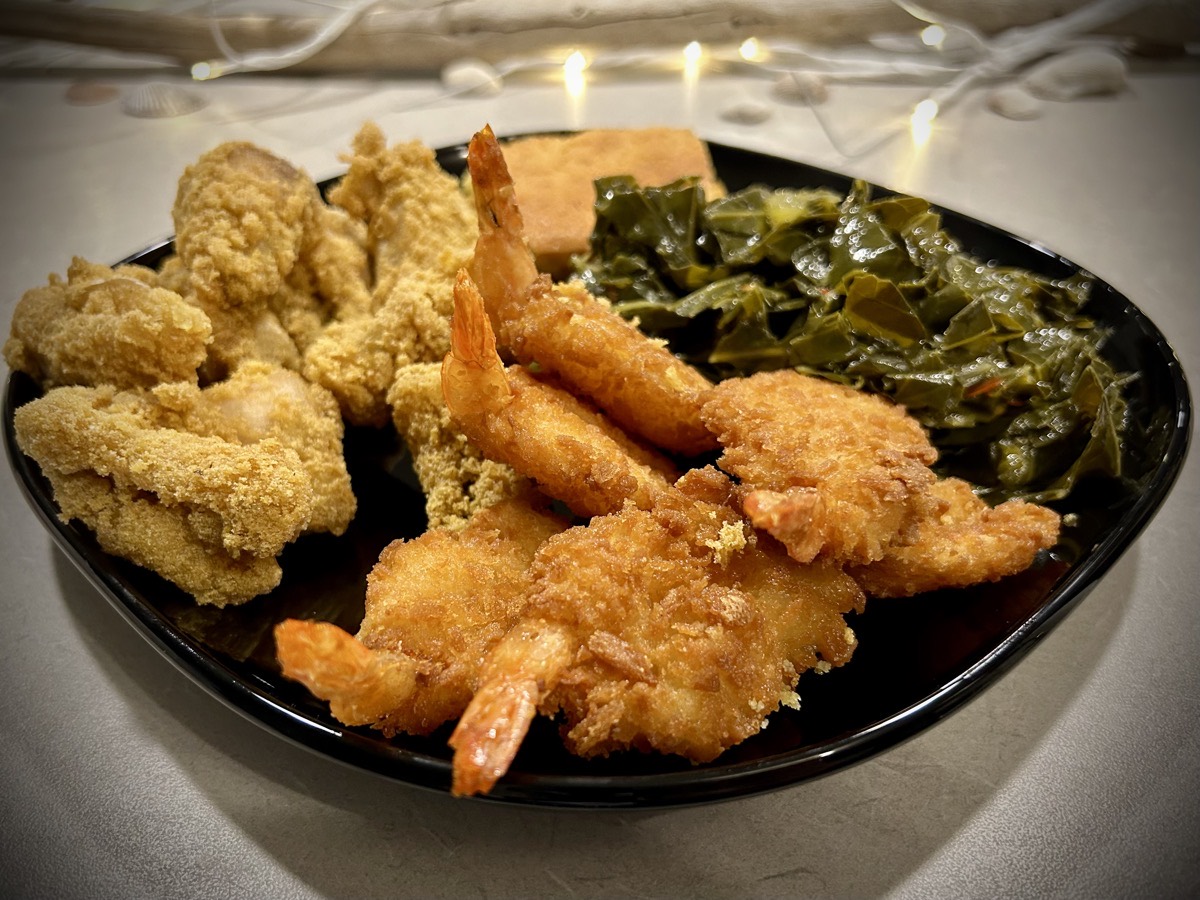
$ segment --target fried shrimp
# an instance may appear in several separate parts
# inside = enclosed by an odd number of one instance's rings
[[[670,483],[665,473],[674,474],[669,462],[636,444],[577,398],[518,366],[505,367],[496,350],[495,340],[481,297],[466,271],[461,271],[456,281],[451,350],[442,366],[442,383],[446,406],[455,424],[488,458],[505,463],[536,482],[543,491],[567,504],[574,513],[586,516],[613,512],[628,500],[647,507]]]
[[[453,793],[486,793],[508,768],[536,713],[564,715],[563,735],[570,751],[586,757],[628,748],[676,754],[697,762],[707,761],[762,729],[766,717],[781,705],[797,705],[795,689],[802,671],[845,664],[856,644],[843,616],[864,603],[860,588],[835,565],[797,565],[771,538],[757,536],[726,502],[734,490],[726,478],[712,469],[692,471],[648,510],[627,507],[551,538],[539,549],[531,568],[533,588],[523,614],[490,653],[479,687],[450,740],[455,749]]]
[[[930,467],[937,454],[917,422],[891,402],[826,380],[786,370],[721,381],[705,398],[702,415],[722,443],[721,467],[741,479],[746,514],[754,524],[779,539],[797,561],[806,562],[821,556],[838,562],[865,564],[881,558],[892,544],[911,542],[916,522],[930,506],[929,490],[936,478]]]
[[[528,568],[538,546],[565,527],[564,521],[542,509],[544,502],[530,492],[477,513],[465,527],[457,530],[433,529],[410,541],[395,541],[386,548],[368,577],[365,618],[356,637],[329,623],[287,620],[275,628],[277,655],[285,675],[304,684],[314,695],[329,701],[332,714],[347,725],[370,725],[391,736],[401,732],[425,734],[462,713],[477,688],[484,658],[522,610],[529,586]]]
[[[908,545],[890,547],[881,560],[848,570],[871,597],[904,597],[948,587],[963,587],[1016,574],[1031,566],[1039,552],[1053,546],[1059,536],[1060,518],[1052,509],[1018,500],[1010,500],[992,508],[976,495],[968,483],[954,477],[938,481],[930,490],[938,505],[918,521],[916,538]]]
[[[553,286],[547,276],[539,276],[524,237],[520,212],[502,151],[489,127],[474,135],[467,152],[480,232],[469,270],[479,287],[502,347],[522,363],[533,363],[550,372],[572,393],[589,399],[617,424],[663,450],[691,456],[715,447],[715,441],[699,417],[700,395],[712,385],[699,372],[673,355],[662,343],[649,338],[578,284]]]

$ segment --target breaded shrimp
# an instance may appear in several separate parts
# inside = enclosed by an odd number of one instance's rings
[[[937,455],[920,425],[890,401],[819,378],[784,370],[724,380],[705,396],[702,419],[718,436],[724,451],[718,464],[741,480],[744,509],[751,521],[780,540],[800,563],[822,557],[843,563],[864,564],[880,559],[892,545],[912,541],[917,520],[931,508],[930,489],[936,479],[930,467]]]
[[[528,492],[478,513],[459,530],[433,529],[410,541],[396,541],[389,545],[368,577],[365,616],[356,638],[329,623],[287,620],[275,628],[277,655],[285,675],[305,684],[316,696],[330,701],[332,714],[347,725],[370,725],[390,736],[400,732],[426,734],[462,713],[478,685],[483,659],[523,609],[529,585],[528,567],[538,546],[565,527],[565,522],[542,509],[545,501]]]
[[[716,447],[714,439],[699,418],[700,395],[712,385],[699,372],[672,354],[661,342],[653,341],[578,284],[554,287],[547,276],[538,276],[533,257],[525,241],[520,211],[502,152],[490,128],[485,128],[471,139],[468,156],[480,233],[469,269],[480,290],[502,347],[522,363],[533,363],[550,372],[572,393],[590,400],[617,424],[663,450],[691,456]]]
[[[881,560],[848,570],[871,597],[904,597],[948,587],[963,587],[1009,576],[1028,569],[1040,551],[1050,548],[1057,540],[1061,517],[1051,509],[1019,500],[1010,500],[992,508],[976,495],[969,484],[955,477],[938,481],[930,491],[938,505],[918,521],[916,538],[909,545],[889,547]]]
[[[443,361],[442,382],[447,409],[456,425],[489,458],[511,465],[516,471],[533,479],[547,494],[567,504],[575,514],[587,516],[615,511],[628,500],[647,507],[670,483],[664,473],[672,471],[669,463],[640,447],[566,391],[537,378],[519,366],[505,368],[496,350],[495,340],[480,294],[464,269],[456,279],[451,351]]]
[[[726,477],[712,469],[692,471],[648,510],[627,507],[551,538],[539,549],[531,569],[533,588],[523,614],[489,655],[481,683],[452,736],[454,794],[486,793],[508,768],[536,713],[564,716],[564,738],[571,752],[589,757],[629,748],[676,754],[700,763],[761,730],[767,716],[781,705],[797,705],[795,689],[802,671],[845,664],[856,644],[843,615],[863,605],[862,591],[836,565],[799,565],[768,537],[756,535],[725,501],[734,493]]]

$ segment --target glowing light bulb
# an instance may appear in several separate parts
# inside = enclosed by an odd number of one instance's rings
[[[197,81],[204,81],[213,79],[221,76],[224,72],[224,68],[219,61],[203,61],[194,64],[191,68],[190,73],[193,79]]]
[[[581,52],[577,50],[571,53],[564,62],[563,66],[564,72],[564,81],[567,91],[572,97],[577,98],[583,94],[585,86],[584,72],[588,65],[587,60]]]
[[[946,37],[946,32],[943,26],[935,24],[931,24],[925,28],[920,33],[920,38],[925,45],[931,47],[940,47],[943,43]]]
[[[741,58],[747,61],[753,61],[759,58],[761,51],[760,44],[756,38],[751,37],[743,41],[739,48],[739,54]]]
[[[932,131],[932,123],[939,111],[939,104],[934,100],[928,98],[919,102],[914,109],[910,119],[911,130],[914,144],[922,147],[928,140]]]

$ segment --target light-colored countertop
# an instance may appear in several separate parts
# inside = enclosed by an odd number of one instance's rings
[[[1018,665],[967,707],[914,739],[853,768],[779,792],[706,807],[623,813],[558,812],[458,801],[341,765],[291,744],[238,715],[188,679],[137,634],[53,545],[7,473],[0,481],[0,622],[0,870],[6,895],[60,897],[640,896],[795,897],[1195,896],[1200,889],[1200,519],[1200,460],[1195,451],[1160,513],[1080,606]],[[762,125],[734,125],[716,112],[737,96],[769,99],[767,82],[704,78],[692,98],[672,79],[594,84],[576,104],[556,85],[509,85],[496,97],[412,103],[437,97],[431,85],[288,79],[221,80],[204,86],[207,108],[182,118],[150,120],[123,116],[117,102],[78,107],[65,102],[66,80],[0,81],[0,164],[6,177],[0,228],[0,320],[7,324],[17,297],[78,256],[111,263],[169,235],[175,183],[184,166],[221,139],[251,139],[324,178],[340,171],[338,156],[362,121],[373,117],[393,140],[419,138],[434,146],[461,142],[486,121],[502,134],[593,125],[685,124],[705,137],[814,163],[919,195],[1051,247],[1126,293],[1165,332],[1195,383],[1200,371],[1200,73],[1169,70],[1137,73],[1130,90],[1117,97],[1052,104],[1038,121],[1014,122],[987,111],[978,92],[943,114],[924,149],[903,138],[854,160],[840,156],[805,107],[776,104]],[[847,129],[913,102],[909,89],[858,87],[836,89],[825,111]]]

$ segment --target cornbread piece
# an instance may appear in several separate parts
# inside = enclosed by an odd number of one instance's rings
[[[568,270],[571,255],[586,252],[594,223],[594,179],[604,176],[629,175],[644,187],[662,186],[685,176],[700,176],[709,199],[724,195],[725,189],[715,173],[706,144],[686,129],[650,128],[642,129],[597,129],[566,136],[536,136],[516,139],[504,144],[504,153],[524,219],[526,237],[541,270],[560,276]]]

